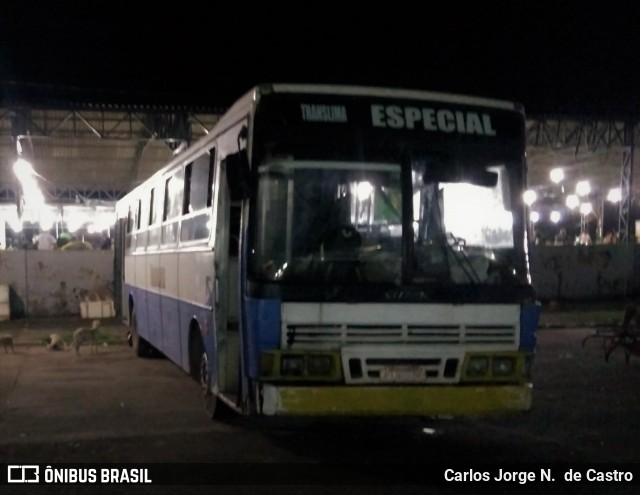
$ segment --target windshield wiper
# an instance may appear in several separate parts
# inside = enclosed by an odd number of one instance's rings
[[[481,280],[478,274],[474,268],[459,240],[450,232],[446,234],[445,241],[446,246],[448,247],[452,255],[471,283],[480,284]],[[452,243],[448,242],[452,239]]]

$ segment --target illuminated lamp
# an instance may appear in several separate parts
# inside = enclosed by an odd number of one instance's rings
[[[574,194],[572,194],[567,196],[566,201],[566,206],[571,209],[574,209],[578,207],[580,203],[578,196]]]
[[[550,171],[550,180],[555,183],[557,184],[564,180],[564,172],[562,168],[555,168]]]
[[[613,188],[608,192],[607,199],[607,200],[613,203],[617,203],[617,202],[621,201],[621,189],[619,188]]]
[[[593,208],[591,203],[589,202],[585,202],[580,205],[580,209],[579,210],[582,215],[587,215],[593,211]]]
[[[585,180],[581,181],[579,181],[576,185],[576,193],[580,196],[584,196],[588,195],[591,191],[591,187],[589,181]]]
[[[533,190],[528,190],[523,193],[523,199],[525,203],[529,206],[530,206],[535,202],[537,198],[537,193]]]

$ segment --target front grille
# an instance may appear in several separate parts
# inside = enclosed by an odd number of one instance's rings
[[[519,344],[519,323],[520,309],[517,305],[451,304],[381,304],[365,303],[359,304],[337,303],[286,303],[282,305],[281,348],[293,350],[331,350],[340,351],[346,384],[383,385],[397,383],[418,384],[444,384],[457,383],[460,379],[466,352],[487,350],[516,351]]]
[[[452,345],[470,344],[513,345],[517,344],[517,329],[515,325],[376,325],[348,324],[340,325],[286,324],[285,329],[285,345],[290,348],[315,346],[326,347],[335,347],[354,344],[415,344]]]

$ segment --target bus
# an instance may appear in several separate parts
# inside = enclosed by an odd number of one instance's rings
[[[117,202],[117,258],[122,274],[122,311],[133,349],[140,357],[158,351],[200,383],[207,414],[213,418],[230,411],[248,416],[381,416],[450,417],[529,410],[532,399],[532,375],[539,311],[529,273],[526,208],[521,197],[526,188],[525,111],[518,103],[471,96],[415,90],[343,85],[265,84],[254,87],[232,104],[208,135],[198,140]]]

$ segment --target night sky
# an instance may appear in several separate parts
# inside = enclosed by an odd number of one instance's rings
[[[560,112],[606,115],[640,115],[640,9],[631,2],[610,2],[593,7],[591,2],[437,2],[447,6],[429,7],[432,2],[414,2],[412,9],[384,2],[377,9],[364,3],[278,4],[258,8],[249,2],[234,2],[238,7],[227,10],[222,2],[208,2],[204,11],[197,10],[198,2],[133,6],[142,2],[36,2],[4,0],[0,6],[0,95],[4,101],[44,97],[102,102],[188,104],[225,107],[253,85],[262,82],[307,82],[379,85],[462,93],[516,100],[524,104],[528,113]]]

